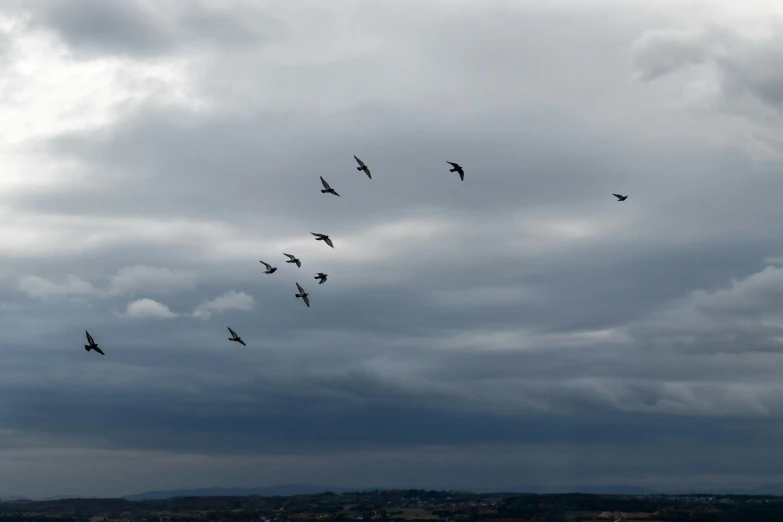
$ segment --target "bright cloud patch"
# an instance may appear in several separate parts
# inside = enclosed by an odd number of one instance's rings
[[[147,298],[142,298],[128,303],[125,314],[126,316],[140,319],[149,318],[156,318],[163,319],[176,317],[176,314],[170,310],[168,306],[157,301]]]
[[[251,296],[243,292],[238,292],[234,290],[230,291],[212,300],[203,303],[197,307],[193,314],[196,318],[209,319],[213,314],[230,310],[251,310],[255,305],[255,299]]]

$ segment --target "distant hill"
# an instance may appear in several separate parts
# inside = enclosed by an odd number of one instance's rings
[[[766,495],[783,496],[783,484],[773,484],[769,485],[765,485],[754,488],[749,489],[742,492],[743,494],[754,495]]]
[[[491,493],[525,493],[548,494],[578,493],[593,494],[645,495],[653,494],[658,492],[641,487],[622,485],[559,485],[555,486],[533,485],[524,485],[520,486],[487,488],[471,488],[467,491],[480,494]]]
[[[121,497],[128,500],[165,499],[177,497],[198,496],[202,497],[213,496],[284,496],[318,494],[330,491],[338,494],[359,491],[363,489],[387,489],[385,488],[352,488],[332,487],[302,484],[292,484],[275,486],[254,488],[210,488],[152,491]],[[511,493],[571,493],[643,495],[655,493],[654,491],[639,487],[619,485],[615,486],[595,486],[583,485],[561,486],[532,486],[525,486],[486,488],[472,488],[464,490],[479,494],[500,492]],[[445,488],[433,488],[428,489],[440,490]]]
[[[328,491],[341,493],[360,490],[356,488],[346,488],[301,484],[291,484],[256,488],[210,488],[152,491],[121,497],[128,500],[162,499],[193,496],[205,497],[214,496],[248,496],[252,495],[265,496],[285,496],[319,494]]]

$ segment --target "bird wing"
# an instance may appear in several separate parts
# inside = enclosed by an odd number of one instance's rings
[[[311,234],[317,237],[322,238],[325,236],[323,234],[313,233],[311,231]]]
[[[86,331],[86,336],[90,345],[94,345],[95,343],[92,337],[89,333],[90,332]]]
[[[457,172],[459,172],[460,178],[463,182],[464,180],[464,171],[461,170],[461,169]]]
[[[325,243],[327,243],[330,247],[334,248],[334,246],[331,240],[327,235],[324,239]]]
[[[246,346],[245,342],[243,340],[239,339],[238,339],[237,343],[238,342],[244,346]]]
[[[229,326],[228,329],[234,338],[238,337],[237,336],[236,332],[234,332]]]
[[[299,259],[298,258],[295,262],[295,263],[299,268],[301,267],[301,263]]]
[[[372,179],[371,173],[369,168],[365,167],[365,171],[369,178]]]
[[[623,196],[619,194],[612,194],[619,199],[622,199]]]
[[[296,285],[298,289],[300,294],[304,294],[305,293],[303,289],[299,283],[297,281]]]
[[[99,347],[95,346],[93,349],[97,352],[101,354],[101,355],[105,355],[105,354]]]
[[[294,258],[295,260],[295,256],[294,256],[290,254],[284,253],[283,255],[287,256],[288,257],[293,260]]]
[[[321,179],[322,184],[326,190],[329,190],[330,188],[329,184],[326,182],[322,176],[320,176],[320,181]]]
[[[366,166],[363,161],[359,159],[355,154],[354,157],[358,164],[362,167],[366,167]]]
[[[459,165],[458,164],[453,162],[447,161],[447,163],[451,165],[455,168],[459,168]]]
[[[259,262],[262,263],[267,269],[267,270],[271,269],[271,265],[265,262],[261,261]]]
[[[306,295],[304,295],[303,298],[304,301],[308,308],[309,307],[310,307],[309,297]]]

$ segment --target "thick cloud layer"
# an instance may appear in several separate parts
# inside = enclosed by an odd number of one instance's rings
[[[0,495],[117,495],[152,489],[306,482],[343,486],[512,487],[519,484],[632,484],[661,489],[752,486],[776,481],[783,424],[783,272],[780,143],[779,8],[756,1],[753,9],[715,0],[692,10],[676,3],[654,12],[653,1],[544,3],[424,1],[416,4],[354,2],[105,2],[80,0],[66,9],[54,2],[1,2],[0,145],[5,174],[0,178],[0,351]],[[105,358],[83,350],[85,328],[106,352]],[[296,281],[310,293],[311,309],[294,297]],[[356,170],[354,153],[371,166],[373,180]],[[331,235],[335,249],[313,240],[311,231]],[[320,194],[322,175],[343,197]],[[449,171],[448,160],[465,166],[465,182]],[[229,325],[249,346],[227,342]],[[284,251],[300,257],[302,268],[285,263]],[[259,258],[280,269],[266,276]],[[320,270],[330,275],[323,286],[312,278]],[[619,204],[613,192],[631,195]]]

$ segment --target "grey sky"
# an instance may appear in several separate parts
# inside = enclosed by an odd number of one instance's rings
[[[780,75],[783,7],[772,1],[739,2],[423,0],[415,4],[386,1],[69,1],[0,1],[0,213],[0,495],[119,495],[154,489],[308,482],[345,486],[512,486],[516,484],[631,484],[660,488],[750,486],[779,481],[783,427],[783,247],[780,224],[783,79]],[[85,328],[106,352],[105,358],[83,350]],[[311,309],[294,297],[296,280],[310,293]],[[355,169],[354,153],[371,166],[373,180]],[[309,232],[329,233],[336,249],[315,242]],[[465,182],[448,170],[447,159],[465,166]],[[229,344],[227,326],[234,328],[249,345]],[[342,195],[321,195],[321,175]],[[282,251],[299,256],[302,269],[286,264]],[[311,279],[319,270],[330,274],[324,286]],[[280,269],[265,276],[259,258]],[[611,193],[631,194],[618,204]]]

